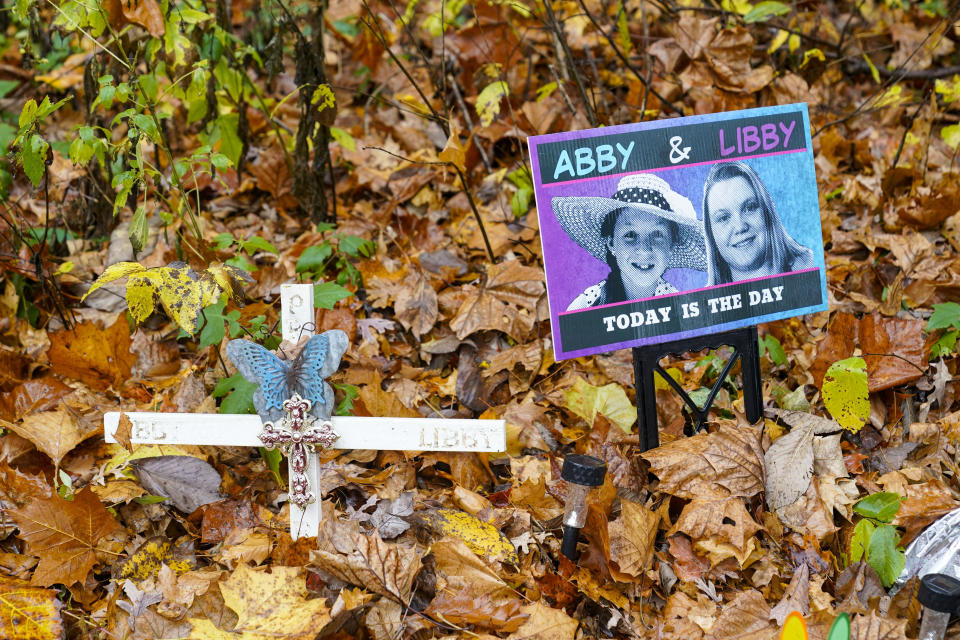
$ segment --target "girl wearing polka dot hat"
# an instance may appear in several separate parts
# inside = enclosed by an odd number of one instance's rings
[[[707,271],[703,228],[689,199],[673,191],[667,182],[653,174],[634,174],[621,179],[614,194],[610,198],[594,197],[555,197],[550,203],[561,226],[569,236],[592,255],[610,266],[610,272],[606,279],[586,289],[566,308],[570,311],[611,303],[647,298],[677,292],[676,288],[661,277],[668,268],[685,268]]]

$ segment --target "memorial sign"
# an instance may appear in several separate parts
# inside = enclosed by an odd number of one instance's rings
[[[828,309],[818,196],[806,104],[797,104],[530,137],[529,142],[556,358],[562,359],[694,337]]]

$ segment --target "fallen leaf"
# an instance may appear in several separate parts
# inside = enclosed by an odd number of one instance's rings
[[[858,640],[906,640],[906,629],[907,621],[903,619],[895,620],[890,619],[886,616],[879,615],[876,610],[871,609],[867,615],[861,615],[853,616],[851,623],[850,638]]]
[[[621,571],[639,579],[651,565],[660,516],[656,513],[639,504],[623,499],[621,503],[621,515],[608,525],[610,545],[610,559],[616,563]]]
[[[166,566],[178,573],[183,573],[191,569],[189,561],[179,558],[170,542],[161,536],[153,536],[142,543],[120,566],[117,575],[118,579],[129,579],[137,583],[157,576],[162,566]]]
[[[47,454],[53,461],[55,466],[59,466],[64,456],[86,438],[96,434],[96,430],[84,432],[81,428],[74,414],[64,409],[59,410],[28,414],[21,423],[11,423],[4,421],[0,421],[0,425],[11,430],[30,441],[40,450]]]
[[[221,481],[220,475],[213,467],[203,460],[188,456],[164,456],[140,459],[131,463],[141,485],[151,494],[166,497],[172,505],[187,514],[191,513],[201,506],[220,500],[219,488]]]
[[[509,260],[493,265],[488,269],[486,280],[482,288],[467,284],[461,289],[465,299],[456,302],[448,295],[447,300],[454,305],[454,316],[450,321],[450,326],[455,332],[458,338],[462,339],[477,331],[488,329],[502,331],[521,343],[531,332],[538,318],[537,306],[545,291],[543,272],[536,268],[523,266],[518,260]]]
[[[436,509],[418,514],[418,520],[432,530],[442,535],[447,535],[462,540],[476,555],[492,560],[501,560],[515,564],[519,561],[516,550],[507,538],[494,526],[462,511],[447,509]]]
[[[493,596],[509,594],[512,590],[493,570],[490,566],[470,550],[462,540],[450,537],[435,542],[431,547],[437,571],[445,576],[450,587],[457,590],[470,590],[477,595],[489,594]]]
[[[410,273],[402,284],[402,291],[398,293],[395,308],[396,315],[404,327],[412,332],[418,339],[432,329],[438,318],[438,300],[437,295],[427,278],[420,272]]]
[[[364,619],[364,623],[373,636],[374,640],[394,640],[402,636],[404,629],[404,606],[390,599],[382,598],[372,605],[368,610]]]
[[[509,636],[507,640],[569,640],[575,637],[579,625],[578,621],[567,615],[563,610],[551,608],[539,602],[535,602],[523,611],[531,617],[516,631]]]
[[[219,585],[225,604],[237,614],[238,620],[234,632],[256,634],[260,637],[280,637],[290,640],[312,640],[320,629],[330,620],[329,611],[322,598],[307,599],[306,579],[301,568],[273,566],[270,573],[251,568],[242,562],[233,573]]]
[[[533,516],[539,520],[545,521],[558,516],[563,512],[564,508],[555,498],[546,492],[546,477],[541,475],[535,482],[530,478],[511,490],[509,498],[511,503],[518,507],[529,511]]]
[[[421,553],[415,548],[408,548],[384,542],[377,533],[366,535],[360,532],[359,523],[352,521],[337,521],[332,505],[323,502],[323,523],[317,537],[317,549],[311,552],[311,564],[348,583],[363,587],[376,593],[408,603],[415,576],[421,567]]]
[[[764,456],[766,471],[765,485],[766,491],[766,501],[770,508],[775,510],[795,502],[806,490],[813,472],[814,458],[813,442],[814,433],[811,427],[794,427],[790,432],[777,439],[766,452]]]
[[[96,390],[105,390],[111,386],[119,386],[129,378],[136,356],[130,352],[131,339],[128,324],[124,314],[120,314],[114,324],[104,330],[93,322],[83,322],[71,329],[49,333],[51,345],[48,355],[52,367],[60,375],[80,380]]]
[[[564,392],[565,404],[572,412],[586,420],[588,425],[592,426],[598,414],[603,415],[627,434],[632,432],[631,426],[637,421],[637,410],[630,402],[624,390],[620,385],[613,383],[600,387],[592,386],[581,378],[577,378],[572,389]]]
[[[687,499],[703,498],[750,497],[763,490],[764,464],[758,429],[754,427],[736,427],[725,425],[712,434],[701,433],[692,437],[682,438],[640,455],[651,463],[651,470],[660,480],[659,491]]]
[[[529,617],[523,610],[523,601],[516,597],[494,599],[488,594],[474,595],[468,590],[449,594],[445,592],[438,594],[431,602],[426,612],[441,620],[458,626],[471,625],[477,628],[498,632],[516,632]]]
[[[114,437],[118,443],[131,453],[134,451],[131,440],[132,432],[132,422],[126,413],[121,412],[118,423],[118,427],[114,433]]]
[[[36,412],[48,411],[56,408],[62,398],[72,393],[73,389],[52,375],[47,375],[37,379],[25,381],[0,397],[0,418],[14,422],[18,421],[26,415]],[[0,369],[4,368],[2,355],[0,355]]]
[[[64,630],[60,611],[62,606],[56,590],[33,587],[26,581],[0,575],[0,636],[8,640],[60,640],[63,636]]]
[[[712,639],[717,640],[772,640],[777,637],[779,631],[770,619],[771,610],[759,591],[749,590],[737,594],[731,602],[725,604],[713,628]]]
[[[121,530],[121,526],[110,514],[89,487],[77,491],[72,501],[67,501],[56,496],[35,499],[21,509],[12,509],[10,513],[20,528],[20,535],[27,543],[27,552],[40,557],[40,562],[30,583],[37,586],[47,586],[57,583],[71,585],[77,582],[83,582],[89,572],[98,561],[98,553],[114,556],[120,555],[110,551],[104,546],[111,535]]]
[[[752,519],[741,498],[726,498],[722,499],[695,499],[688,503],[684,508],[673,527],[667,534],[669,536],[679,531],[685,533],[693,539],[710,538],[717,538],[731,544],[741,551],[745,551],[748,538],[749,539],[762,528]]]
[[[809,566],[805,562],[795,569],[790,582],[780,601],[770,612],[771,619],[776,620],[777,624],[782,627],[788,615],[793,611],[797,611],[806,616],[809,612]]]
[[[824,405],[842,427],[847,430],[857,432],[869,418],[870,410],[866,364],[862,358],[853,357],[833,363],[824,375],[822,389]]]

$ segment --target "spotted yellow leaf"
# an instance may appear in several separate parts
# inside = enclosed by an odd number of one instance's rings
[[[443,535],[447,535],[460,539],[477,555],[489,559],[500,560],[517,563],[518,557],[516,550],[512,544],[496,527],[462,511],[447,509],[437,509],[421,516],[424,523],[431,529]]]
[[[81,299],[81,301],[103,285],[118,279],[128,276],[132,274],[141,272],[147,269],[137,262],[120,262],[107,267],[104,271],[91,286]]]
[[[821,391],[825,406],[839,425],[848,431],[858,432],[870,415],[870,407],[866,363],[862,358],[854,357],[833,363],[825,373]]]

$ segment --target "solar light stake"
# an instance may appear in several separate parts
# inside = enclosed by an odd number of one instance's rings
[[[592,490],[603,484],[606,472],[606,463],[593,456],[574,454],[564,458],[561,476],[568,484],[564,518],[564,531],[561,552],[570,560],[575,561],[577,556],[577,545],[580,531],[586,523],[587,513],[587,497]]]
[[[957,609],[960,604],[960,581],[946,574],[931,573],[922,577],[917,598],[923,606],[922,621],[918,640],[941,640],[944,636],[950,617]]]

